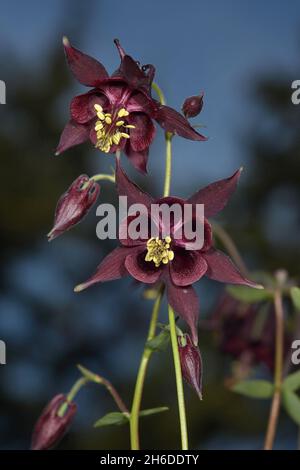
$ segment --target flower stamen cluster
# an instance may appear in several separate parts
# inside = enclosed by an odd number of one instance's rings
[[[123,130],[129,129],[133,129],[136,127],[131,124],[126,124],[125,120],[120,119],[126,117],[130,114],[125,108],[122,108],[113,115],[110,113],[104,113],[101,105],[95,104],[94,106],[98,119],[95,124],[95,128],[97,140],[95,147],[104,152],[105,153],[109,153],[111,149],[112,145],[119,145],[122,138],[129,139],[130,135]]]
[[[162,240],[157,237],[153,238],[153,237],[148,240],[146,245],[147,249],[147,253],[144,259],[149,262],[153,260],[155,267],[159,267],[161,263],[167,264],[174,259],[174,252],[170,249],[171,237],[167,236]]]

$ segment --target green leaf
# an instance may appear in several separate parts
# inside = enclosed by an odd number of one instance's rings
[[[284,388],[283,391],[282,395],[283,403],[284,407],[288,414],[294,422],[295,421],[300,427],[300,400],[298,396],[295,393]]]
[[[296,372],[291,374],[286,377],[283,383],[283,388],[287,391],[291,391],[293,392],[300,388],[300,371],[298,371]]]
[[[300,311],[300,288],[298,287],[293,287],[290,289],[290,293],[292,301],[294,305],[295,309]]]
[[[269,398],[273,396],[274,387],[272,383],[264,380],[248,380],[237,383],[233,386],[231,390],[246,396],[254,398]]]
[[[156,336],[151,340],[147,341],[146,346],[148,348],[156,352],[164,351],[167,347],[169,343],[170,339],[170,335],[168,330],[163,330]]]
[[[170,408],[163,406],[165,407],[159,407],[150,409],[142,410],[139,415],[140,417],[153,415],[154,414],[155,414],[170,410],[168,409]]]
[[[121,425],[125,424],[129,422],[129,417],[124,414],[125,413],[117,412],[110,412],[95,422],[94,427],[100,427],[114,425]]]
[[[240,301],[247,303],[254,303],[266,300],[271,300],[272,296],[270,292],[264,289],[257,289],[244,286],[229,286],[228,285],[227,290],[231,296]]]

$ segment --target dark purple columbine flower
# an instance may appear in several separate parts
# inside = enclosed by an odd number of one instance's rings
[[[132,217],[129,217],[125,224],[121,224],[119,235],[121,246],[112,251],[101,263],[92,277],[75,288],[76,293],[96,283],[116,279],[129,274],[138,281],[148,284],[152,284],[162,281],[166,286],[168,301],[173,308],[186,322],[190,326],[193,343],[197,345],[197,323],[199,308],[198,298],[192,284],[200,279],[205,275],[212,279],[223,282],[237,284],[242,284],[252,287],[260,287],[252,281],[245,279],[232,262],[227,256],[213,247],[211,226],[206,218],[204,222],[204,246],[198,250],[187,249],[191,245],[185,238],[177,239],[178,225],[171,225],[169,234],[163,238],[138,239],[134,240],[129,237],[124,227],[128,226]],[[230,196],[234,192],[240,173],[240,169],[229,178],[216,182],[197,192],[186,201],[175,197],[167,197],[155,201],[151,196],[144,192],[136,185],[127,178],[117,159],[116,172],[116,180],[119,196],[127,196],[128,206],[137,203],[143,204],[147,209],[146,217],[150,217],[149,213],[152,204],[166,204],[170,206],[174,203],[183,204],[187,202],[194,207],[198,204],[204,204],[205,217],[210,217],[215,215],[224,208]],[[148,223],[158,224],[160,233],[166,232],[160,221],[150,219]]]
[[[202,399],[202,361],[200,351],[198,347],[194,345],[189,335],[186,334],[182,336],[178,336],[178,347],[179,351],[181,368],[183,377],[188,384],[195,390],[201,401]]]
[[[100,190],[100,186],[86,175],[80,175],[71,185],[65,193],[60,198],[56,207],[54,221],[54,225],[48,236],[48,240],[50,241],[57,237],[72,227],[83,219],[97,199]]]
[[[155,120],[167,131],[192,140],[206,140],[206,138],[193,129],[184,116],[173,109],[162,105],[151,97],[151,86],[155,72],[154,65],[146,65],[141,67],[130,56],[125,53],[118,40],[114,40],[121,58],[120,67],[110,77],[102,64],[93,58],[72,47],[68,39],[64,38],[63,42],[68,63],[76,79],[85,86],[92,87],[87,93],[74,97],[70,106],[71,119],[63,131],[56,151],[57,155],[74,146],[89,140],[100,150],[106,153],[113,153],[118,149],[123,150],[131,162],[139,171],[146,173],[149,147],[154,138],[155,130],[152,120]]]
[[[216,308],[207,324],[214,331],[221,352],[227,354],[245,365],[245,368],[250,370],[251,367],[263,364],[272,372],[274,367],[275,345],[275,316],[273,304],[265,302],[260,302],[248,304],[235,299],[226,292],[220,299]],[[289,347],[291,340],[285,330],[284,347],[285,354],[289,353]]]
[[[72,402],[68,404],[66,411],[63,417],[58,416],[58,412],[61,406],[67,401],[65,395],[60,394],[55,396],[43,411],[36,424],[33,431],[31,447],[32,450],[48,450],[58,444],[68,430],[74,418],[77,408],[76,404]]]
[[[186,118],[190,118],[195,117],[200,113],[203,107],[203,98],[204,94],[203,91],[200,95],[188,97],[185,100],[182,107],[182,111]]]

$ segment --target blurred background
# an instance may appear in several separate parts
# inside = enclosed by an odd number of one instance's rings
[[[66,65],[61,40],[66,34],[75,46],[101,60],[109,71],[114,71],[120,62],[112,40],[117,36],[126,51],[142,63],[154,63],[157,71],[156,80],[165,92],[169,104],[179,110],[186,97],[204,91],[204,109],[193,123],[206,125],[202,132],[210,138],[206,143],[197,143],[178,138],[174,139],[172,193],[184,197],[203,185],[229,175],[242,164],[245,168],[239,189],[219,221],[234,238],[250,269],[269,271],[284,267],[293,276],[299,275],[300,249],[299,239],[300,173],[300,107],[291,103],[291,82],[300,78],[300,3],[296,0],[290,0],[288,6],[282,1],[211,0],[127,2],[61,0],[16,2],[4,0],[1,4],[0,25],[0,79],[6,81],[7,105],[0,105],[1,207],[1,237],[0,338],[7,344],[7,365],[0,365],[0,449],[25,449],[29,447],[32,428],[43,406],[58,392],[67,392],[78,377],[77,362],[112,380],[129,407],[139,362],[147,332],[152,301],[143,299],[141,290],[128,279],[100,285],[79,294],[73,294],[73,287],[88,277],[102,258],[116,243],[97,241],[95,230],[97,220],[94,209],[82,224],[50,244],[45,237],[52,225],[55,206],[59,197],[79,174],[109,171],[114,158],[96,151],[88,144],[73,149],[58,158],[53,155],[62,129],[69,116],[68,104],[72,96],[86,91],[72,77]],[[256,449],[262,446],[269,405],[235,395],[223,384],[231,373],[231,358],[221,352],[210,333],[200,328],[200,344],[204,366],[203,387],[204,399],[202,403],[190,389],[186,389],[191,448],[222,449]],[[141,421],[142,448],[175,449],[179,446],[175,385],[170,347],[165,353],[155,353],[151,362],[145,388],[143,408],[169,405],[170,411]],[[93,429],[93,422],[116,407],[104,388],[89,386],[78,395],[79,412],[72,429],[60,445],[60,449],[125,449],[130,445],[127,426]],[[158,128],[157,138],[150,151],[149,178],[142,177],[122,159],[130,175],[144,188],[159,196],[162,189],[164,165],[163,132]],[[201,300],[201,318],[210,318],[224,287],[204,280],[197,287]],[[282,413],[276,444],[276,448],[295,448],[296,428]],[[112,184],[103,181],[99,202],[110,202],[116,198]],[[160,319],[166,321],[165,307]]]

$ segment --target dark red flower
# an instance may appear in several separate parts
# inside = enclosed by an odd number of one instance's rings
[[[50,449],[59,443],[69,428],[74,418],[77,408],[76,404],[72,402],[68,404],[67,409],[63,417],[58,416],[58,412],[60,408],[66,401],[65,395],[61,394],[55,396],[43,411],[36,424],[33,431],[31,447],[32,450],[45,450]]]
[[[209,327],[215,332],[218,344],[221,352],[229,355],[239,361],[244,362],[249,367],[264,364],[272,371],[274,367],[275,341],[275,317],[274,308],[272,303],[261,302],[249,304],[240,301],[225,293],[220,300],[208,323]],[[285,351],[288,352],[290,341],[285,331]]]
[[[100,190],[100,186],[86,175],[80,175],[71,185],[65,193],[60,198],[56,207],[54,221],[54,225],[48,236],[48,240],[50,241],[57,237],[82,220],[95,202],[98,196]]]
[[[186,334],[182,336],[178,336],[178,347],[179,351],[181,368],[183,377],[188,384],[195,390],[201,401],[202,399],[202,361],[200,351],[198,347],[194,345],[189,335]]]
[[[110,77],[103,65],[93,58],[72,47],[68,39],[64,38],[63,42],[68,63],[71,70],[78,81],[92,89],[86,93],[73,98],[70,107],[71,119],[63,131],[56,151],[57,155],[74,146],[90,139],[97,148],[106,153],[113,153],[118,149],[123,150],[133,165],[141,172],[146,172],[149,147],[155,135],[155,129],[152,120],[156,120],[165,130],[192,140],[207,140],[204,136],[195,131],[183,116],[171,108],[162,105],[151,97],[151,86],[155,72],[154,66],[149,64],[141,67],[130,56],[125,53],[118,40],[114,40],[121,58],[121,65]]]
[[[122,245],[110,253],[101,263],[92,277],[75,288],[76,293],[96,283],[116,279],[129,274],[135,279],[147,284],[155,283],[160,280],[165,283],[167,292],[168,302],[174,309],[189,325],[194,344],[197,344],[197,323],[199,308],[198,298],[192,284],[205,275],[212,279],[223,282],[237,284],[242,284],[253,287],[261,287],[253,282],[244,278],[229,258],[223,253],[212,246],[212,236],[211,227],[206,218],[204,222],[204,246],[198,250],[190,250],[190,242],[183,237],[178,239],[178,225],[171,220],[169,235],[155,238],[134,240],[129,237],[126,228],[134,218],[130,217],[120,226],[119,237]],[[195,204],[204,204],[205,217],[216,215],[226,204],[230,196],[234,192],[240,174],[240,170],[234,173],[230,178],[218,181],[197,192],[187,200],[171,197],[163,198],[156,201],[127,178],[117,159],[116,172],[116,180],[119,196],[127,196],[128,206],[137,203],[143,204],[147,210],[144,215],[151,224],[158,226],[159,234],[165,233],[165,228],[162,220],[153,220],[149,214],[152,204],[160,204],[165,203],[168,207],[175,203],[183,204],[187,202],[195,208]]]
[[[182,111],[186,118],[191,118],[197,116],[201,111],[203,107],[203,99],[204,93],[201,93],[200,95],[188,97],[184,102],[182,107]]]

